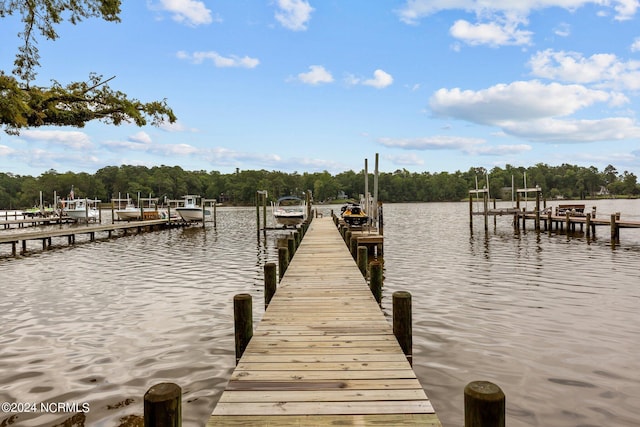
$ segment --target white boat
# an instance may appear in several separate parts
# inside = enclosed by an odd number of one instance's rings
[[[194,195],[184,195],[183,199],[175,209],[178,214],[183,220],[188,222],[195,221],[203,221],[204,218],[211,215],[211,210],[204,208],[197,203],[197,200],[201,197]]]
[[[61,200],[63,214],[73,219],[94,220],[99,217],[99,212],[95,206],[101,200],[83,198],[85,199],[73,199]]]
[[[157,198],[138,198],[138,207],[134,204],[131,198],[130,199],[127,194],[127,199],[122,198],[112,199],[113,202],[118,204],[115,213],[119,220],[129,221],[134,220],[140,220],[142,215],[142,219],[157,219],[161,217],[161,215],[157,208]]]
[[[140,209],[136,207],[132,200],[127,196],[127,198],[122,198],[112,199],[112,203],[117,204],[114,211],[116,215],[118,220],[122,220],[126,221],[137,220],[140,218]]]
[[[302,223],[306,218],[306,202],[298,197],[291,196],[280,197],[275,203],[272,204],[273,210],[273,215],[276,223],[286,228],[288,226],[296,227]]]

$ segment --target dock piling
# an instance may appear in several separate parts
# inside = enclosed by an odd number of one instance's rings
[[[373,261],[370,265],[370,288],[378,304],[381,304],[382,294],[383,278],[383,274],[382,263],[378,261]]]
[[[280,247],[279,249],[278,247],[278,259],[279,263],[278,267],[279,273],[279,280],[281,281],[285,273],[288,266],[289,258],[289,252],[288,248],[284,247]]]
[[[265,288],[264,292],[265,296],[265,309],[267,308],[272,298],[276,291],[276,287],[277,283],[276,278],[276,264],[272,262],[269,262],[264,265],[264,284]]]
[[[243,293],[234,296],[234,319],[235,341],[236,365],[239,361],[253,335],[252,308],[252,298],[250,294]]]
[[[181,405],[181,398],[182,392],[180,387],[173,383],[161,383],[151,386],[144,396],[144,427],[180,427],[182,422]]]
[[[500,387],[490,382],[484,381],[472,381],[464,388],[464,399],[465,427],[505,427],[505,396]]]
[[[393,332],[410,364],[412,365],[412,317],[411,294],[406,291],[397,291],[393,293]]]
[[[357,246],[357,260],[357,264],[362,274],[365,278],[367,277],[368,255],[368,248],[365,246]],[[357,245],[357,239],[355,244]]]

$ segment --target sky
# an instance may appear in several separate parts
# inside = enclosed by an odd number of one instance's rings
[[[109,125],[93,121],[83,128],[45,127],[22,130],[18,137],[0,131],[0,172],[37,176],[49,170],[93,173],[104,166],[139,165],[150,167],[162,165],[225,173],[241,170],[275,170],[289,173],[361,171],[367,158],[370,172],[377,152],[380,171],[443,172],[467,171],[472,167],[493,167],[573,164],[603,170],[608,165],[640,176],[640,0],[167,0],[123,1],[120,24],[90,18],[76,25],[65,23],[58,26],[58,41],[38,40],[41,59],[36,84],[47,87],[53,79],[63,84],[85,80],[93,72],[112,79],[109,86],[143,102],[166,99],[178,118],[176,123],[159,126]],[[16,16],[0,18],[0,69],[10,73],[20,42],[21,21]]]

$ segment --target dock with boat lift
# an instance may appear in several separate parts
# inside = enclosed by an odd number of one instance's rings
[[[311,222],[257,328],[253,334],[211,416],[207,425],[274,425],[283,426],[316,425],[398,425],[442,426],[435,411],[414,372],[389,323],[380,308],[332,219],[327,217],[315,219]]]

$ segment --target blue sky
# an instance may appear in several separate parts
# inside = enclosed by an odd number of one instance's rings
[[[640,176],[640,33],[638,0],[428,0],[386,1],[358,0],[141,0],[122,2],[121,24],[89,19],[77,25],[63,24],[58,29],[60,38],[54,42],[39,39],[41,62],[37,84],[86,80],[92,71],[111,78],[110,86],[144,102],[166,98],[178,117],[178,123],[161,127],[111,126],[97,122],[82,128],[47,127],[23,130],[18,137],[0,133],[0,171],[36,176],[50,169],[91,173],[108,165],[177,165],[189,170],[232,172],[235,168],[306,172],[327,171],[333,174],[348,170],[358,171],[379,152],[381,171],[404,169],[417,172],[463,171],[476,167],[576,164],[604,169],[608,164]],[[17,17],[1,19],[0,69],[10,72],[20,42],[16,34],[23,28]]]

